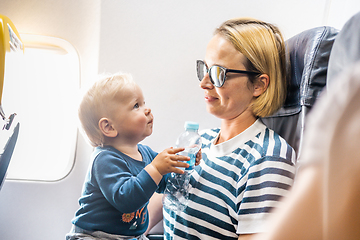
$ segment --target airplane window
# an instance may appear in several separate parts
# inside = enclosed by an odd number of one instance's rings
[[[17,73],[21,72],[21,77],[16,79],[16,86],[12,87],[15,94],[8,108],[13,110],[20,125],[19,137],[8,170],[7,179],[54,181],[64,178],[70,171],[74,163],[77,132],[77,106],[80,77],[79,57],[73,46],[65,40],[50,37],[22,34],[21,37],[24,43],[25,49],[23,57],[24,63],[22,68],[17,69]],[[14,68],[19,67],[14,63]]]

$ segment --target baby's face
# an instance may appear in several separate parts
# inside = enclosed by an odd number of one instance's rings
[[[115,102],[113,103],[117,105],[111,108],[115,110],[112,116],[114,122],[114,126],[118,132],[119,137],[126,138],[123,140],[134,142],[132,141],[139,142],[143,140],[143,139],[152,134],[153,124],[153,116],[151,112],[151,109],[146,106],[143,94],[139,86],[136,85],[134,86],[125,87],[117,94]]]

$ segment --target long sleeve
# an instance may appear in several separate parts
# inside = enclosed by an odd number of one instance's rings
[[[121,212],[126,213],[133,212],[145,205],[157,188],[156,184],[147,172],[143,169],[147,164],[146,160],[141,162],[131,159],[126,156],[121,156],[124,158],[119,158],[119,154],[107,151],[105,152],[101,152],[94,161],[92,171],[101,192],[110,204]]]

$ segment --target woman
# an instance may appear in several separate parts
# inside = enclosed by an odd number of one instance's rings
[[[207,46],[205,60],[197,60],[197,69],[200,85],[205,94],[205,100],[208,112],[221,119],[221,128],[207,130],[202,133],[202,161],[192,175],[191,181],[190,200],[187,208],[182,212],[173,212],[164,208],[164,230],[166,239],[245,239],[254,233],[263,232],[263,224],[271,210],[288,191],[293,182],[295,170],[294,164],[295,158],[295,152],[279,135],[265,126],[258,118],[270,115],[280,108],[284,101],[286,95],[285,72],[285,55],[284,42],[280,32],[275,26],[264,22],[252,19],[241,18],[227,21],[218,28]]]

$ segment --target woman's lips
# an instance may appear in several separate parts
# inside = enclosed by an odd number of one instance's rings
[[[209,95],[205,95],[205,101],[208,102],[212,102],[216,100],[217,98],[214,97]]]

